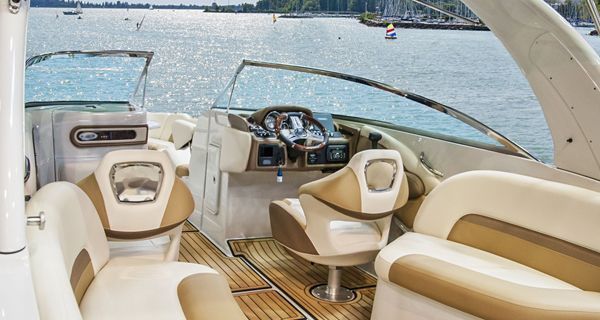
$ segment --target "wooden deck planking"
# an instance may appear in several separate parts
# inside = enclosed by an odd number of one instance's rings
[[[249,320],[296,320],[305,319],[301,312],[299,311],[287,301],[277,292],[273,290],[267,290],[269,291],[251,292],[244,293],[235,296],[235,300],[239,303],[240,307]]]
[[[310,263],[302,259],[297,259],[286,252],[284,248],[279,245],[272,239],[266,239],[234,240],[229,242],[234,255],[244,257],[271,281],[313,316],[318,319],[336,320],[349,319],[361,320],[370,318],[375,290],[376,279],[372,276],[356,267],[344,268],[342,283],[346,287],[354,289],[358,297],[350,303],[329,303],[321,301],[311,296],[309,291],[314,285],[326,283],[328,271],[328,267]]]
[[[216,270],[221,274],[226,277],[233,292],[270,288],[270,285],[245,263],[241,258],[233,257],[228,257],[212,244],[205,236],[198,232],[183,232],[182,237],[180,251],[179,261],[195,263],[206,265]]]

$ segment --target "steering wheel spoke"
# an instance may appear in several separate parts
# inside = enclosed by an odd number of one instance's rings
[[[304,152],[311,152],[318,151],[326,147],[328,143],[328,133],[324,126],[319,121],[304,113],[299,116],[286,113],[282,113],[276,118],[275,131],[278,138],[288,146],[296,150]],[[321,134],[316,133],[313,129],[309,130],[310,127],[318,129]],[[284,128],[284,124],[289,121],[289,128]],[[300,126],[300,123],[304,123],[304,121],[308,124]]]

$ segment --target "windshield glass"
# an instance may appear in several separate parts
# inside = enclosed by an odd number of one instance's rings
[[[238,70],[238,74],[232,80],[212,107],[219,108],[245,109],[254,110],[273,105],[297,105],[309,108],[314,112],[323,112],[366,119],[381,121],[402,130],[439,138],[470,143],[484,144],[496,147],[506,147],[513,151],[520,148],[489,128],[464,114],[423,97],[366,79],[320,70],[291,66],[275,65],[283,68],[274,68],[272,63],[267,68],[259,62],[245,62]]]
[[[139,54],[131,55],[127,53],[93,54],[85,53],[60,53],[35,57],[28,59],[25,77],[25,102],[78,101],[115,101],[128,102],[134,105],[142,107],[144,96],[147,65],[152,55]]]

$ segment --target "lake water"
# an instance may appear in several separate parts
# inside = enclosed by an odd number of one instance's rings
[[[378,80],[430,98],[463,111],[502,133],[525,148],[544,161],[552,163],[552,142],[539,105],[523,75],[501,44],[491,32],[452,31],[448,30],[398,30],[399,40],[386,42],[383,29],[366,27],[351,19],[280,19],[274,26],[270,14],[214,14],[196,11],[146,10],[114,10],[86,9],[82,20],[62,15],[59,9],[43,9],[33,8],[29,24],[28,56],[51,51],[115,49],[148,50],[155,52],[148,79],[147,108],[153,111],[180,111],[198,114],[210,106],[231,77],[242,59],[250,59],[301,65],[328,69]],[[371,118],[390,121],[403,115],[383,104],[370,109]],[[600,49],[600,38],[585,36],[596,50]],[[141,31],[135,31],[135,25],[146,15]]]

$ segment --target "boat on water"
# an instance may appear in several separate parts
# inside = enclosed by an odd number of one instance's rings
[[[393,24],[389,24],[386,29],[385,39],[397,39],[397,36],[394,25]]]
[[[55,52],[26,58],[28,4],[19,0],[0,7],[0,64],[7,67],[0,74],[0,279],[0,313],[4,319],[310,319],[594,319],[600,317],[600,280],[598,228],[600,221],[600,93],[599,56],[575,29],[542,0],[463,0],[495,34],[523,73],[538,99],[554,143],[554,164],[545,164],[508,137],[462,111],[416,93],[359,76],[310,67],[244,59],[210,109],[181,113],[158,112],[145,109],[146,78],[153,59],[153,52],[121,50]]]
[[[76,8],[72,10],[68,11],[63,11],[63,15],[79,15],[83,14],[83,11],[81,6],[81,2],[79,1],[77,1]]]

